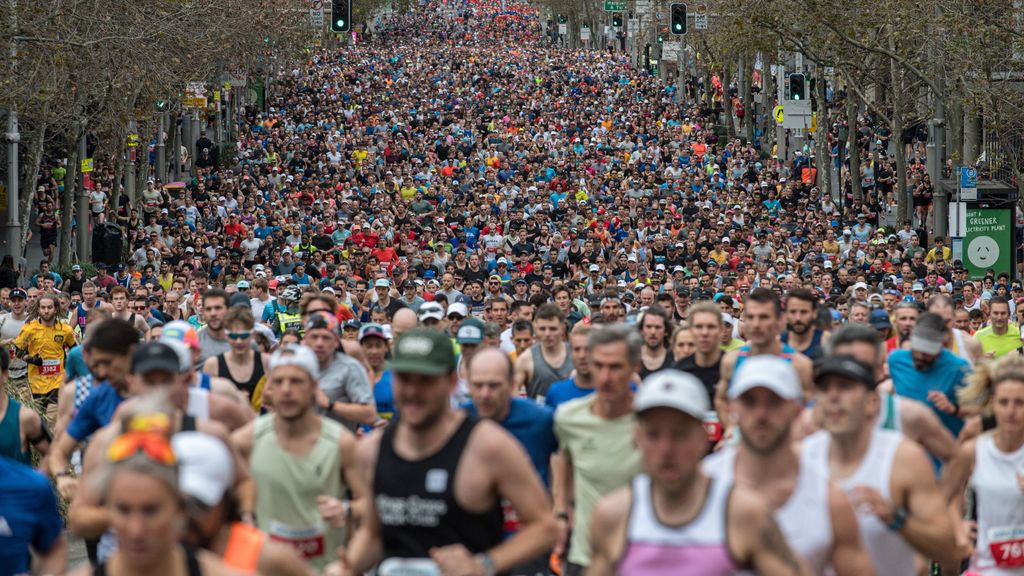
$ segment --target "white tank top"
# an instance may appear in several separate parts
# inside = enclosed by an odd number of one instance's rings
[[[880,392],[881,406],[879,415],[875,423],[876,428],[902,432],[902,427],[900,411],[901,398],[897,395],[892,393],[884,393]]]
[[[210,391],[196,386],[189,387],[189,398],[186,413],[191,416],[197,419],[206,420],[210,420]]]
[[[976,443],[974,471],[970,480],[970,486],[976,493],[978,530],[975,556],[971,560],[971,570],[986,576],[1024,575],[1024,503],[1016,476],[1024,472],[1024,446],[1011,453],[1001,452],[995,444],[993,434],[987,433],[978,438]]]
[[[795,488],[786,503],[774,512],[774,517],[792,550],[802,557],[814,575],[819,576],[826,574],[833,545],[833,536],[828,497],[828,478],[812,466],[800,465]],[[704,472],[716,479],[730,484],[734,483],[736,449],[728,447],[707,457],[703,463]]]
[[[973,366],[973,362],[968,353],[965,344],[965,342],[962,331],[956,328],[952,328],[956,349],[952,351],[961,358],[967,361]]]
[[[885,524],[870,512],[856,509],[859,531],[876,570],[889,576],[914,576],[916,572],[914,567],[915,551],[902,536],[889,530]],[[874,428],[868,450],[856,472],[846,479],[836,479],[837,483],[848,493],[857,486],[867,486],[877,491],[883,499],[891,501],[890,486],[895,453],[903,437],[899,432]],[[830,477],[829,458],[831,435],[823,430],[813,434],[805,439],[802,446],[801,466],[807,465]]]
[[[626,547],[616,572],[622,576],[677,576],[691,574],[697,576],[723,576],[735,574],[739,567],[728,550],[726,515],[732,484],[715,478],[711,479],[702,509],[692,521],[680,526],[666,526],[657,517],[652,503],[650,477],[640,473],[632,480],[632,504],[628,521]]]

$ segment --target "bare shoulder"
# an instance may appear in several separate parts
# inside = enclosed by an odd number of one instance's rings
[[[476,453],[486,459],[501,459],[508,455],[510,451],[520,447],[517,441],[503,427],[489,419],[482,419],[476,425],[469,438],[467,449]]]
[[[247,455],[251,450],[254,438],[254,424],[257,420],[253,420],[239,428],[230,434],[230,441],[231,445],[240,451],[243,455]]]
[[[355,443],[355,456],[357,464],[372,475],[372,472],[375,468],[383,436],[384,428],[379,428],[364,436]],[[395,422],[388,425],[395,426]]]
[[[923,447],[911,440],[905,437],[899,442],[893,461],[900,462],[899,466],[893,466],[892,480],[894,493],[899,493],[899,489],[904,489],[925,484],[935,485],[935,478],[931,461]]]
[[[214,436],[220,439],[226,444],[230,445],[232,440],[232,436],[230,431],[227,426],[220,422],[215,420],[204,420],[196,420],[196,430],[200,432]]]
[[[202,573],[207,574],[217,574],[220,576],[242,576],[248,573],[231,568],[225,564],[223,560],[216,555],[208,551],[203,550],[197,553]]]
[[[599,528],[610,530],[622,522],[628,517],[632,503],[632,486],[623,486],[611,492],[600,499],[592,514],[592,525]]]
[[[720,372],[725,373],[727,369],[730,373],[732,371],[736,363],[736,361],[739,355],[739,350],[733,350],[725,353],[722,358],[720,366],[722,371]]]
[[[740,486],[733,485],[728,502],[728,520],[730,525],[735,526],[745,533],[755,533],[762,528],[765,521],[770,515],[770,509],[766,501],[754,491]]]

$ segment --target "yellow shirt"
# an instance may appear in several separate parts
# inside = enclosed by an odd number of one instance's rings
[[[937,252],[938,246],[929,250],[925,258],[925,263],[932,263],[936,262],[940,258]],[[951,252],[950,248],[943,246],[941,254],[941,260],[949,261],[951,257]]]
[[[74,332],[68,324],[59,321],[53,326],[47,326],[37,319],[25,324],[13,344],[21,350],[26,350],[30,356],[38,355],[42,360],[42,365],[29,364],[27,377],[33,394],[38,395],[45,394],[58,389],[63,380],[64,374],[65,350],[76,345]]]

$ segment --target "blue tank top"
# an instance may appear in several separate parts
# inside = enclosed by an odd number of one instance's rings
[[[20,426],[20,412],[21,404],[9,396],[7,409],[0,423],[0,456],[5,457],[24,464],[31,465],[31,454],[22,446]]]
[[[751,356],[752,346],[748,344],[738,349],[738,354],[735,365],[732,373],[735,374],[746,359]],[[787,344],[783,342],[782,353],[778,356],[788,362],[792,362],[792,358],[797,354],[797,351]]]
[[[821,329],[815,329],[813,335],[810,345],[804,350],[799,352],[806,356],[813,361],[823,356],[822,340],[823,332]],[[781,340],[785,345],[788,345],[788,339],[789,331],[782,333]]]
[[[209,391],[211,388],[211,376],[206,373],[202,372],[198,375],[200,376],[198,384],[198,388]]]

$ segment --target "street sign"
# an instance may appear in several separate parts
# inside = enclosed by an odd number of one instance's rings
[[[183,105],[187,107],[200,108],[205,108],[207,105],[206,90],[205,84],[200,82],[190,82],[186,84],[185,94],[183,100]]]
[[[604,0],[604,12],[621,12],[626,10],[627,4],[626,0]]]
[[[773,114],[777,124],[782,125],[784,122],[785,115],[784,114],[784,106],[780,105],[775,107]]]
[[[679,57],[682,52],[682,43],[677,41],[668,41],[663,44],[662,49],[662,60],[673,62],[679,61]]]
[[[567,33],[567,24],[563,23],[559,23],[561,24],[558,24],[558,31],[559,35],[566,35]]]
[[[812,124],[812,117],[811,102],[808,100],[787,100],[783,102],[784,116],[782,126],[787,129],[809,129]]]
[[[85,158],[81,160],[81,169],[80,167],[81,172],[85,173],[94,172],[94,158]]]
[[[651,8],[652,4],[651,0],[636,0],[636,12],[640,14],[648,14],[651,12]]]
[[[589,41],[591,37],[591,32],[589,27],[583,26],[580,31],[580,39],[583,41]]]
[[[139,135],[135,133],[129,133],[127,139],[127,147],[137,147],[139,144]]]
[[[977,201],[977,172],[975,168],[961,166],[960,169],[960,201]]]
[[[695,15],[695,19],[694,23],[695,29],[700,30],[708,30],[708,15],[699,15]]]
[[[310,21],[311,27],[318,30],[324,28],[324,9],[322,0],[310,0]]]
[[[975,208],[967,207],[966,212],[966,233],[964,239],[964,258],[970,279],[982,279],[990,268],[998,275],[1002,272],[1013,274],[1011,267],[1011,251],[1013,243],[1012,209],[988,208]]]

